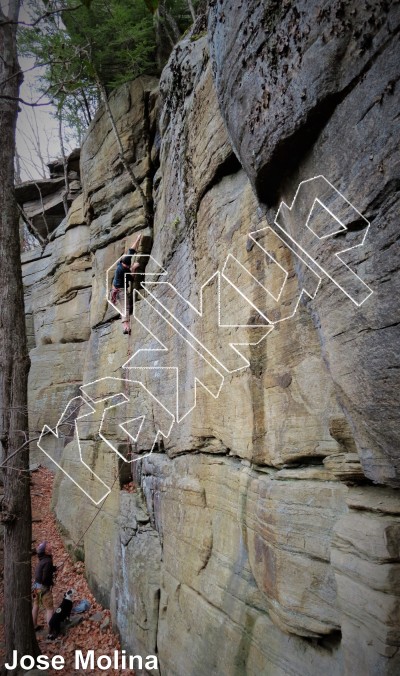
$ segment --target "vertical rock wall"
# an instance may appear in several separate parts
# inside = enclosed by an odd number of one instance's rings
[[[169,288],[152,285],[134,310],[169,352],[146,355],[144,348],[155,348],[154,339],[134,320],[130,339],[122,335],[119,319],[106,302],[106,272],[144,224],[141,202],[117,159],[117,148],[105,113],[98,112],[80,154],[83,194],[44,252],[24,256],[28,321],[32,340],[30,389],[33,429],[55,425],[70,398],[79,394],[79,386],[106,377],[137,376],[165,406],[178,389],[180,421],[157,451],[129,467],[98,437],[99,415],[80,427],[82,458],[113,489],[99,510],[63,473],[58,474],[53,505],[66,538],[73,548],[83,549],[90,583],[103,602],[109,604],[124,646],[135,654],[158,654],[163,675],[393,674],[398,673],[398,553],[399,505],[397,486],[396,409],[389,394],[395,385],[398,343],[393,340],[397,265],[395,260],[396,150],[388,122],[394,118],[395,60],[393,56],[396,10],[376,5],[369,11],[338,3],[326,10],[311,3],[235,3],[224,0],[211,4],[207,37],[200,22],[175,49],[161,79],[158,96],[152,79],[139,80],[116,91],[110,102],[130,161],[154,207],[153,245],[147,274],[165,268],[168,280],[196,309],[205,284],[202,321],[191,307]],[[300,181],[322,173],[371,221],[371,234],[355,269],[375,292],[359,309],[325,279],[313,300],[304,296],[296,306],[304,271],[282,242],[274,250],[283,278],[273,261],[259,255],[248,233],[272,223],[281,199],[290,205]],[[214,365],[200,356],[150,306],[151,293],[197,336],[220,363],[229,363],[222,386]],[[260,314],[260,284],[270,284],[276,299],[287,277],[284,302],[275,308],[274,322],[290,307],[296,310],[266,335],[267,322]],[[253,274],[246,301],[238,291],[247,276],[239,273],[236,288],[221,280],[221,304],[216,315],[216,271],[222,272],[230,255]],[[55,455],[65,470],[78,478],[82,469],[72,428],[70,436],[60,441]],[[102,430],[125,453],[128,437],[109,419]],[[245,369],[229,342],[249,343],[242,350],[250,365]],[[140,371],[128,371],[124,364],[141,349]],[[298,220],[291,216],[286,227],[297,236]],[[132,471],[136,491],[122,490]]]
[[[349,425],[365,477],[378,484],[399,487],[399,466],[400,424],[397,392],[399,383],[399,266],[398,229],[395,214],[398,210],[399,161],[398,146],[392,143],[396,135],[399,68],[399,3],[331,3],[323,8],[318,2],[284,4],[249,2],[240,6],[225,0],[211,5],[209,35],[219,102],[235,150],[251,181],[265,212],[272,221],[281,199],[290,206],[300,181],[324,174],[372,223],[361,253],[349,252],[344,260],[375,291],[359,308],[337,294],[326,279],[309,307],[337,399]],[[331,560],[335,570],[346,673],[394,673],[400,668],[397,660],[399,609],[398,593],[386,577],[398,574],[398,554],[390,555],[391,534],[398,528],[395,491],[370,488],[350,489],[347,500],[350,510],[336,523]],[[301,239],[307,215],[302,209],[285,213],[285,226],[294,239]],[[346,225],[357,234],[361,222],[353,217]],[[315,258],[321,257],[327,242],[321,241],[315,251]]]

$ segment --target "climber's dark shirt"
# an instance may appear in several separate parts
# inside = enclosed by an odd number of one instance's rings
[[[124,282],[125,274],[129,274],[130,270],[128,268],[124,268],[121,261],[119,261],[114,275],[113,282],[113,286],[116,288],[124,288]],[[129,265],[131,264],[131,258],[136,252],[135,248],[130,248],[127,255],[123,257],[124,262]]]
[[[36,567],[35,574],[35,582],[43,585],[50,588],[53,584],[53,576],[55,568],[53,565],[53,560],[51,555],[45,554],[38,554],[39,562]]]

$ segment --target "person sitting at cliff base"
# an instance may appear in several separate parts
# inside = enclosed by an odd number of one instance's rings
[[[132,258],[137,252],[142,235],[143,234],[139,234],[130,248],[129,247],[128,253],[123,256],[118,263],[115,272],[112,284],[111,295],[111,301],[116,304],[121,314],[123,329],[123,334],[130,334],[129,311],[129,300],[130,294],[127,287],[129,283],[125,284],[125,276],[138,270],[141,265],[137,262],[132,263]]]

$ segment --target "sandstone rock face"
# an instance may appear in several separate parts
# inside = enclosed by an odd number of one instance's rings
[[[63,221],[54,233],[54,237],[44,250],[39,249],[23,254],[23,272],[25,291],[25,305],[27,316],[28,339],[30,348],[31,366],[28,385],[30,400],[30,426],[33,436],[37,436],[44,424],[55,426],[69,400],[77,394],[81,383],[86,353],[86,342],[91,334],[88,313],[90,305],[92,271],[89,250],[89,229],[85,224],[82,212],[82,199],[78,196],[71,208],[68,221]],[[38,449],[32,448],[32,457],[46,463],[46,457]],[[57,450],[57,461],[61,457],[62,443]]]
[[[396,120],[395,84],[399,76],[398,30],[400,15],[398,3],[381,2],[364,5],[336,2],[322,8],[318,2],[264,3],[253,1],[238,5],[230,0],[210,4],[209,33],[218,99],[235,150],[272,222],[281,201],[291,205],[300,182],[322,174],[372,223],[361,252],[353,251],[345,260],[374,292],[371,298],[357,309],[332,286],[326,276],[311,307],[323,351],[342,408],[351,426],[364,472],[374,482],[396,486],[400,484],[399,453],[399,408],[393,396],[398,384],[399,307],[396,301],[399,289],[399,274],[397,236],[394,214],[397,207],[398,147],[393,145]],[[285,214],[283,226],[295,240],[302,240],[311,203]],[[343,249],[361,242],[351,231],[361,227],[353,213],[347,221],[350,231]],[[326,256],[327,242],[323,239],[314,248],[314,258]],[[340,274],[340,266],[335,265],[335,275]]]
[[[157,637],[160,596],[160,582],[162,550],[159,534],[150,524],[150,519],[138,493],[122,492],[118,520],[119,530],[115,547],[115,571],[112,604],[113,618],[124,643],[134,650],[134,654],[157,654]]]
[[[194,673],[198,674],[223,673],[316,673],[324,668],[333,673],[341,673],[341,655],[337,645],[332,646],[333,654],[279,629],[269,613],[275,603],[267,588],[268,582],[276,590],[280,584],[271,576],[272,554],[269,567],[264,565],[261,541],[255,550],[253,538],[258,534],[250,513],[254,514],[254,498],[251,487],[272,484],[279,491],[288,492],[288,485],[272,477],[260,480],[259,474],[234,458],[216,457],[199,454],[182,456],[171,461],[152,456],[144,461],[142,482],[150,513],[163,542],[163,553],[158,644],[167,673]],[[318,574],[309,566],[312,535],[308,546],[300,552],[296,545],[299,533],[294,524],[295,514],[276,527],[277,532],[297,559],[299,569],[308,567],[310,576]],[[286,585],[279,587],[282,597],[295,590],[285,572]],[[324,611],[321,607],[317,612],[322,623]],[[327,496],[328,487],[321,485],[320,490]],[[329,521],[330,504],[326,509],[325,516]],[[305,612],[310,599],[302,601]],[[193,640],[194,632],[199,632],[198,638]],[[328,529],[323,535],[329,541]],[[304,614],[301,622],[306,622]]]
[[[400,515],[398,495],[394,492],[380,491],[372,488],[350,489],[348,499],[350,511],[337,522],[333,539],[331,560],[336,574],[339,607],[342,614],[342,619],[345,665],[349,673],[355,661],[359,664],[360,672],[396,674],[400,668],[399,648],[400,606],[400,587],[399,546]]]
[[[124,647],[134,654],[158,654],[161,673],[170,676],[326,674],[355,676],[396,673],[399,551],[396,545],[400,502],[394,489],[370,483],[395,484],[396,447],[389,444],[395,412],[388,388],[393,385],[396,344],[385,329],[376,331],[390,295],[394,307],[393,247],[395,148],[381,139],[375,108],[392,104],[390,91],[366,113],[368,99],[378,94],[378,67],[384,57],[388,69],[393,18],[382,21],[371,44],[340,33],[341,22],[349,22],[353,6],[319,10],[327,52],[316,34],[313,5],[289,3],[260,15],[260,3],[220,2],[211,5],[208,38],[195,29],[174,50],[156,91],[156,82],[148,78],[123,86],[110,101],[129,161],[154,205],[153,229],[144,230],[143,207],[119,163],[117,148],[104,110],[93,122],[81,152],[82,195],[42,255],[31,253],[24,258],[27,316],[32,348],[31,396],[34,430],[46,423],[54,428],[70,398],[82,396],[79,413],[72,413],[59,439],[45,438],[64,473],[57,474],[53,505],[65,538],[73,551],[84,552],[88,579],[101,601],[109,606]],[[393,204],[377,234],[378,251],[372,243],[355,269],[375,293],[358,307],[327,280],[319,284],[318,267],[308,268],[271,225],[281,198],[290,206],[300,181],[320,173],[326,175],[369,218],[384,218],[384,204]],[[120,319],[106,300],[107,272],[139,231],[146,235],[142,252],[152,254],[146,268],[146,289],[136,297],[131,337],[122,336]],[[296,53],[299,71],[278,100],[267,99],[255,127],[253,106],[257,106],[256,65],[264,58],[262,82],[291,80],[283,64]],[[360,149],[369,137],[385,155],[386,189],[367,168]],[[352,147],[352,160],[343,161],[349,146],[341,131],[358,123],[359,137]],[[271,166],[286,147],[295,151],[288,171]],[[311,141],[307,129],[330,100],[336,107],[322,118]],[[282,211],[286,232],[297,235],[294,214]],[[261,194],[258,179],[270,176],[272,197]],[[310,153],[295,145],[304,129]],[[169,437],[154,438],[172,420]],[[379,274],[371,261],[376,255],[381,263]],[[339,179],[347,174],[349,193]],[[87,495],[69,477],[87,486]],[[141,415],[144,427],[135,441]],[[306,99],[299,90],[308,83]],[[356,22],[366,21],[359,9]],[[104,484],[110,492],[103,502]],[[342,66],[333,72],[334,59]]]

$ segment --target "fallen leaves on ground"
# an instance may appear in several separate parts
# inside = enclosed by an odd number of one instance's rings
[[[137,486],[135,482],[133,481],[131,481],[126,483],[121,486],[121,490],[131,493],[132,493],[136,492],[137,488]]]
[[[74,650],[82,650],[85,656],[88,650],[94,650],[95,659],[102,655],[107,655],[113,658],[115,650],[121,651],[119,640],[111,628],[110,611],[99,604],[91,592],[85,577],[85,565],[82,561],[74,562],[65,548],[57,527],[55,517],[51,510],[51,499],[54,476],[50,470],[41,467],[33,473],[31,489],[32,513],[33,549],[44,539],[51,543],[54,564],[58,569],[53,590],[55,608],[59,605],[65,592],[72,587],[76,590],[75,603],[87,598],[91,605],[89,610],[79,615],[82,619],[81,623],[68,629],[66,635],[60,635],[55,641],[47,641],[47,631],[43,609],[40,610],[38,623],[46,628],[37,633],[38,642],[42,653],[50,658],[54,655],[62,655],[65,659],[65,667],[62,672],[53,670],[42,672],[54,675],[59,674],[79,673],[74,667]],[[113,676],[117,674],[135,674],[132,670],[119,668],[108,671],[96,668],[81,670],[88,676]],[[37,560],[37,556],[32,556],[32,580]],[[4,627],[0,625],[0,646],[3,642]],[[89,618],[96,614],[101,614],[101,620],[94,621]],[[4,664],[4,651],[0,651],[1,664]],[[3,607],[2,588],[0,594],[0,607]],[[103,623],[108,626],[100,627]],[[72,619],[78,615],[71,615]]]

